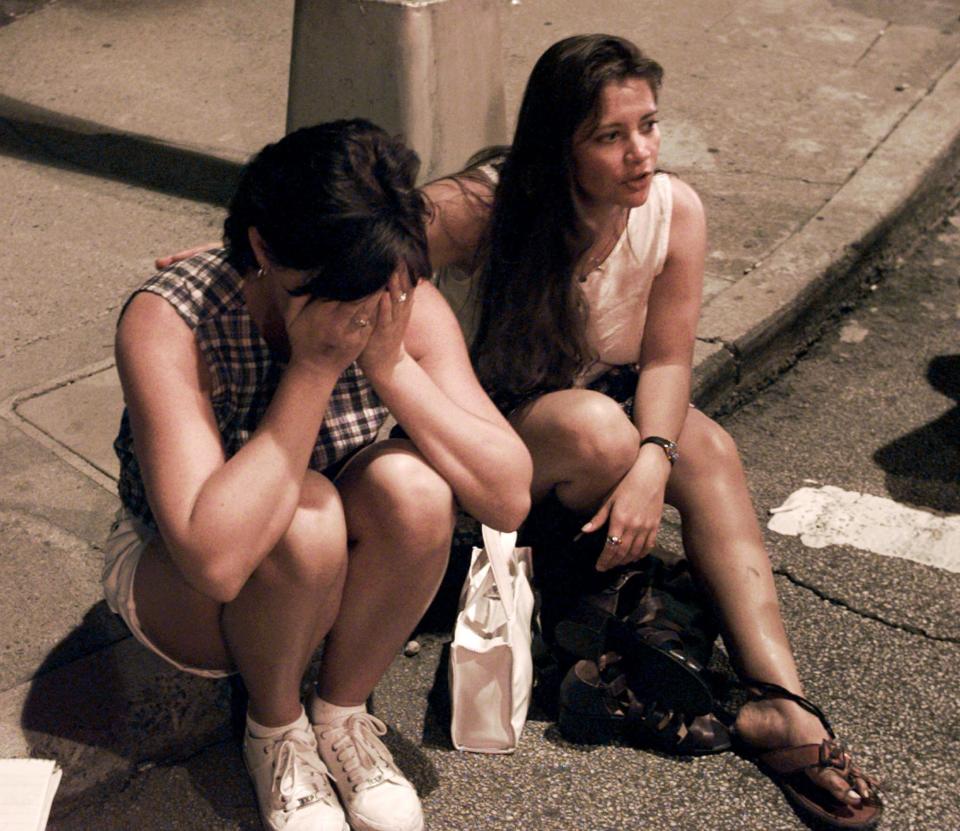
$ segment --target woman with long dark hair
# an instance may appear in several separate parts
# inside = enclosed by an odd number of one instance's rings
[[[880,800],[837,742],[821,713],[802,696],[802,687],[780,615],[772,572],[734,441],[717,423],[690,405],[691,367],[701,300],[706,241],[704,210],[692,187],[656,168],[660,141],[657,110],[662,68],[627,40],[605,35],[570,37],[551,46],[534,67],[523,98],[513,142],[498,163],[479,166],[454,179],[427,187],[437,205],[430,254],[477,270],[472,355],[477,376],[527,444],[534,461],[532,525],[548,509],[553,541],[566,516],[568,541],[577,533],[604,537],[594,569],[604,572],[642,559],[654,546],[665,503],[679,509],[685,554],[716,609],[733,664],[753,697],[739,710],[734,733],[809,817],[846,828],[870,828],[880,816]],[[603,685],[593,667],[589,683]]]
[[[423,198],[413,187],[418,160],[412,152],[368,122],[354,119],[300,130],[263,149],[246,168],[226,219],[224,248],[198,254],[154,275],[124,304],[115,347],[126,406],[118,438],[121,507],[107,543],[103,586],[109,603],[143,644],[180,669],[211,678],[239,671],[250,697],[243,749],[265,828],[295,831],[366,831],[420,831],[424,823],[417,795],[380,740],[387,727],[366,710],[365,701],[433,597],[447,564],[456,502],[494,528],[515,530],[529,509],[530,459],[525,447],[476,382],[457,322],[433,285],[420,279],[428,272]],[[317,683],[304,707],[300,699],[301,679],[319,643],[326,641]],[[373,443],[389,411],[410,437]]]

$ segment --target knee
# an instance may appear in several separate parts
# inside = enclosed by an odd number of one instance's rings
[[[567,445],[582,466],[621,475],[627,471],[636,460],[639,438],[636,428],[614,400],[602,394],[584,391],[566,414],[561,429]]]
[[[445,564],[449,550],[455,518],[455,504],[453,492],[448,483],[420,457],[411,453],[397,453],[382,457],[370,485],[370,503],[374,510],[361,511],[364,520],[362,528],[351,528],[351,536],[374,535],[390,543],[380,547],[396,566],[400,560],[405,567],[417,567],[436,563]]]
[[[740,467],[739,453],[735,442],[731,435],[716,422],[711,419],[704,417],[700,426],[691,437],[691,441],[681,448],[681,458],[689,462],[691,467],[707,473],[727,472]]]
[[[308,471],[304,481],[299,504],[287,529],[258,571],[259,577],[304,586],[313,586],[321,590],[343,584],[347,566],[347,534],[343,509],[338,492],[328,479]]]

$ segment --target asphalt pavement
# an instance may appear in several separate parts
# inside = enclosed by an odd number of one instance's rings
[[[242,159],[283,132],[292,7],[291,0],[118,4],[100,0],[57,0],[0,7],[0,216],[7,233],[0,255],[5,324],[0,334],[0,580],[6,589],[0,601],[0,756],[50,756],[65,767],[52,828],[256,828],[256,817],[230,733],[230,687],[178,676],[134,644],[99,599],[99,548],[116,503],[111,443],[122,403],[111,357],[115,316],[124,296],[150,273],[153,256],[218,236],[224,198]],[[960,124],[960,11],[954,1],[890,4],[881,0],[735,0],[634,3],[629,0],[597,0],[588,11],[570,0],[505,0],[501,6],[508,114],[513,118],[528,71],[543,48],[566,34],[602,29],[633,38],[664,65],[662,165],[693,183],[707,204],[711,243],[695,370],[695,400],[710,411],[730,409],[793,363],[829,320],[891,271],[898,255],[932,229],[957,182]],[[429,696],[443,639],[438,634],[415,659],[398,658],[376,693],[377,709],[393,726],[392,745],[422,792],[432,828],[726,828],[799,828],[769,784],[752,768],[715,760],[676,761],[624,748],[574,749],[534,714],[517,755],[498,759],[453,753]],[[791,630],[835,638],[906,680],[922,649],[880,650],[891,632],[851,622],[839,607],[783,577],[784,612]],[[880,731],[908,732],[912,713],[896,711],[895,690],[876,729],[859,709],[876,706],[866,685],[825,671],[814,679],[819,702],[840,718],[869,760],[900,774]],[[854,597],[880,615],[893,601],[901,574],[875,567],[828,568],[809,554],[803,583],[831,596]],[[936,765],[952,759],[945,744],[926,752],[922,785],[937,806]],[[915,816],[892,811],[887,828],[948,828],[926,809]],[[921,685],[937,659],[933,651],[916,665]]]

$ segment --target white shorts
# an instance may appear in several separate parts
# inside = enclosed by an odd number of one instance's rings
[[[122,618],[133,635],[139,642],[176,668],[198,676],[217,679],[226,677],[234,673],[229,671],[191,667],[177,661],[164,653],[143,633],[137,614],[133,591],[135,572],[142,553],[156,533],[142,523],[125,508],[121,507],[117,513],[104,547],[104,567],[101,579],[105,598],[111,610]]]

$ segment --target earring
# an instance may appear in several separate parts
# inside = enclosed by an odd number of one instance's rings
[[[265,272],[262,266],[257,270],[256,277],[259,280],[264,278],[265,276]]]

